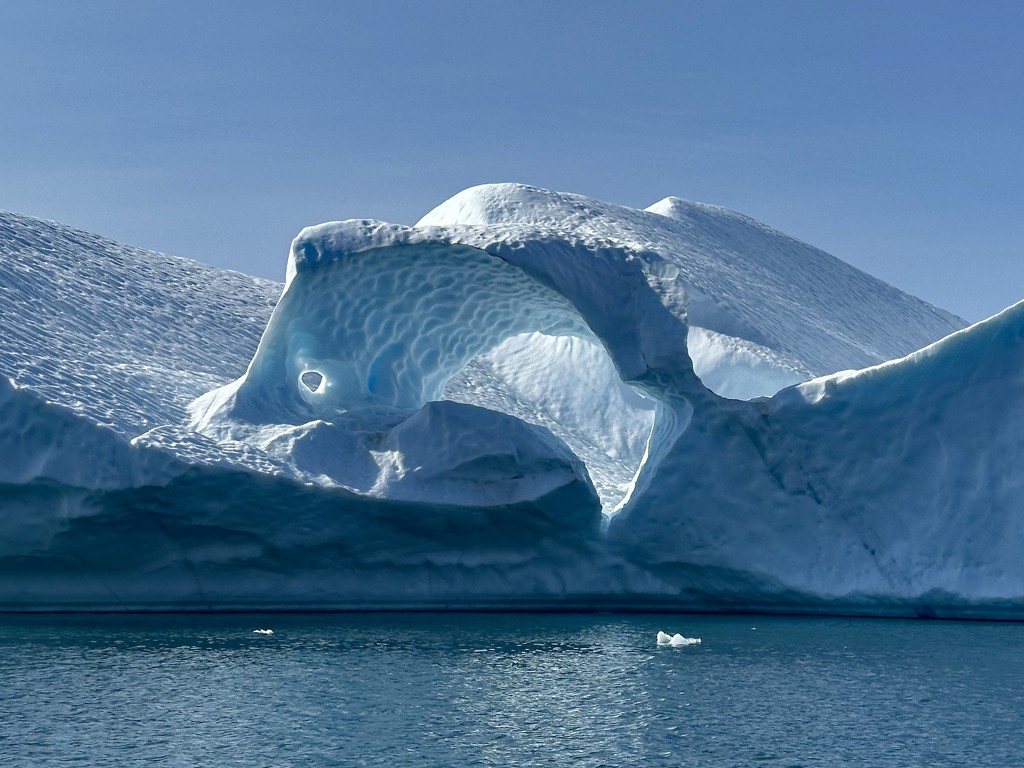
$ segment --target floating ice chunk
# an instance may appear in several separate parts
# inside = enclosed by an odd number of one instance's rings
[[[702,642],[701,638],[695,638],[685,637],[680,634],[674,634],[670,641],[670,646],[675,647],[680,647],[701,644]]]
[[[701,644],[701,638],[689,638],[677,633],[671,636],[660,630],[657,636],[657,645],[662,646],[680,647]]]
[[[274,633],[272,629],[256,629],[251,633],[262,635],[273,635]]]

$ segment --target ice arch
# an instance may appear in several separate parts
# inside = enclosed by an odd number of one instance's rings
[[[447,383],[474,359],[507,347],[507,340],[524,337],[579,339],[584,350],[603,350],[619,378],[655,400],[654,427],[635,464],[652,463],[684,429],[691,410],[686,394],[695,382],[685,348],[685,320],[671,311],[672,277],[650,253],[647,260],[618,249],[543,237],[488,242],[485,233],[449,232],[438,229],[413,229],[369,221],[349,221],[308,228],[292,244],[285,289],[244,378],[201,398],[194,407],[195,426],[220,438],[247,439],[246,428],[255,427],[263,446],[300,456],[294,434],[282,442],[280,426],[330,422],[337,445],[352,445],[350,436],[339,436],[336,421],[363,435],[358,441],[382,472],[382,460],[365,436],[368,430],[406,434],[413,424],[429,425],[434,433],[445,430],[450,411],[436,405]],[[551,433],[537,429],[506,450],[510,456],[533,455],[537,466],[547,467],[561,449],[535,451],[537,436]],[[373,439],[397,452],[398,474],[419,471],[403,464],[416,440],[407,433],[401,448],[383,438]],[[378,479],[344,484],[382,496],[393,496],[395,486]],[[640,470],[614,502],[625,501],[644,484]],[[430,417],[412,417],[430,404]],[[473,426],[463,416],[456,420],[464,430]]]

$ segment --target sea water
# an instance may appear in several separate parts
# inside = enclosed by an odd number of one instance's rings
[[[0,616],[0,765],[5,766],[621,766],[1022,766],[1024,756],[1024,624],[687,615],[421,614],[340,615]],[[656,646],[658,630],[702,638],[700,645],[677,648]]]

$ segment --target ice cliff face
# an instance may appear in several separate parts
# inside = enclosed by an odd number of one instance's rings
[[[56,225],[3,215],[7,345],[1,348],[0,424],[0,607],[471,607],[626,606],[999,615],[1024,613],[1022,482],[1013,464],[1021,454],[1024,304],[958,334],[963,322],[737,213],[669,198],[644,212],[520,185],[491,185],[462,192],[409,228],[371,221],[338,222],[305,229],[292,244],[283,292],[267,320],[276,285],[122,247]],[[67,331],[38,322],[52,305],[68,312]],[[96,359],[93,368],[60,365],[76,355]],[[52,364],[33,363],[49,350]]]

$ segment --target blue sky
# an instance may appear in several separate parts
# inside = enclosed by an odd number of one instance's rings
[[[10,2],[0,10],[0,208],[61,221],[129,243],[281,280],[290,239],[304,225],[362,216],[409,223],[461,188],[490,181],[519,181],[641,208],[669,194],[737,209],[971,320],[981,319],[1024,297],[1024,2],[486,2],[145,2]]]

